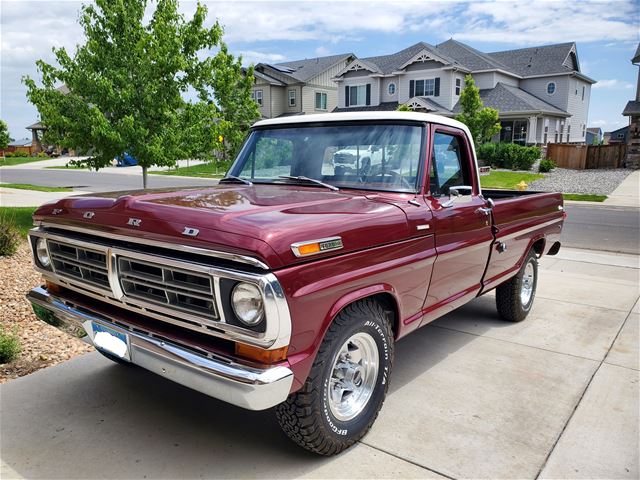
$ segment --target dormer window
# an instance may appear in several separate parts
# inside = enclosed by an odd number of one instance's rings
[[[555,82],[549,82],[547,85],[547,94],[551,95],[555,93],[556,89],[556,86]]]

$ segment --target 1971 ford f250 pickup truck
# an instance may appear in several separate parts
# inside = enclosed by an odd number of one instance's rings
[[[523,321],[532,307],[536,290],[539,256],[557,254],[564,213],[560,194],[481,190],[473,145],[465,125],[443,117],[420,113],[372,112],[366,113],[312,115],[256,122],[229,173],[217,186],[182,190],[140,191],[71,197],[38,208],[30,235],[36,269],[44,275],[44,285],[27,294],[39,319],[88,340],[104,355],[117,362],[134,364],[223,401],[256,411],[273,407],[284,431],[299,445],[326,456],[348,448],[368,431],[380,410],[388,388],[396,341],[409,333],[473,299],[495,289],[498,314],[507,321]],[[332,155],[347,148],[355,153],[355,161],[337,165]]]

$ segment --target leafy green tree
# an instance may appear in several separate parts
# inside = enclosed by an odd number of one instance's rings
[[[498,115],[498,111],[489,107],[484,107],[483,103],[480,97],[479,90],[470,74],[465,77],[465,85],[460,97],[460,102],[462,113],[456,116],[456,119],[467,125],[473,138],[474,143],[476,147],[491,140],[491,138],[499,132],[501,128]]]
[[[46,138],[48,143],[95,152],[86,162],[88,166],[96,169],[109,165],[115,157],[127,152],[136,158],[143,171],[143,187],[147,187],[147,169],[152,166],[172,166],[178,158],[212,157],[220,133],[235,130],[232,135],[243,135],[250,116],[258,117],[257,107],[250,97],[250,80],[241,75],[241,61],[228,53],[222,40],[223,28],[216,22],[210,29],[204,26],[208,8],[198,3],[194,16],[189,20],[179,13],[177,0],[157,0],[149,20],[145,21],[148,0],[96,0],[95,4],[83,5],[79,19],[87,41],[78,47],[72,57],[64,48],[53,49],[59,67],[38,60],[37,66],[42,78],[42,86],[38,86],[30,77],[24,77],[28,98],[39,110],[42,123],[47,127]],[[235,102],[229,103],[223,97],[228,89],[234,89]],[[63,93],[54,87],[61,82],[68,87],[69,93]],[[196,99],[188,102],[184,98],[188,92],[194,92]],[[214,49],[217,53],[210,55],[204,52]]]
[[[1,120],[0,121],[0,149],[5,149],[8,145],[8,143],[12,141],[10,136],[8,132],[8,128],[7,123]]]

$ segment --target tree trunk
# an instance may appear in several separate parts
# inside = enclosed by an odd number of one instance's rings
[[[149,167],[144,166],[142,167],[143,179],[143,189],[147,189],[147,168]]]

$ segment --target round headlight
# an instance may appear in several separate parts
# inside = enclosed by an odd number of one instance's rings
[[[36,242],[36,254],[38,261],[43,268],[49,268],[50,264],[50,258],[46,246],[46,242],[44,238],[38,238]]]
[[[256,285],[249,283],[238,283],[234,288],[231,295],[231,301],[234,313],[243,323],[249,326],[255,326],[262,320],[264,311],[263,300],[259,289]]]

